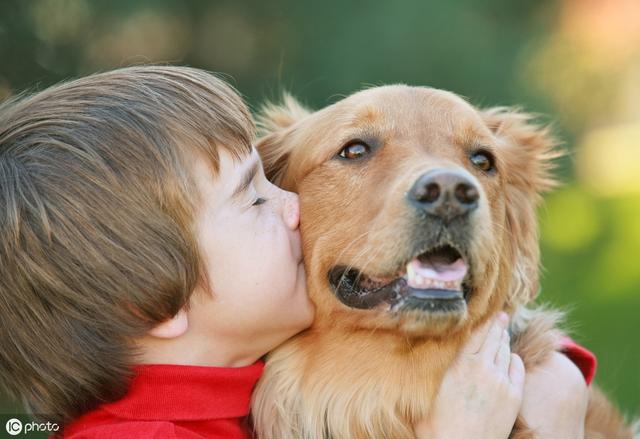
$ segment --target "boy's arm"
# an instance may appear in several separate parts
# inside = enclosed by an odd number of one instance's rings
[[[595,355],[566,336],[561,341],[559,352],[552,354],[548,360],[533,371],[527,372],[525,382],[525,391],[521,413],[528,426],[535,430],[537,437],[549,437],[580,438],[584,437],[584,426],[588,400],[588,386],[594,378],[597,362]]]
[[[595,375],[597,367],[597,359],[594,353],[593,353],[584,347],[578,344],[569,337],[563,337],[561,340],[559,351],[566,355],[578,368],[582,374],[585,380],[587,385],[590,385]]]
[[[534,370],[526,373],[524,394],[520,413],[529,427],[534,429],[537,437],[583,438],[584,434],[584,426],[588,397],[587,385],[591,382],[595,373],[596,359],[592,353],[568,338],[564,338],[559,347],[559,352],[554,353],[542,364]],[[437,436],[434,431],[433,419],[423,421],[416,426],[417,437],[431,438]],[[460,391],[473,380],[469,372],[464,374],[464,379],[458,379],[456,396],[465,393]],[[454,418],[447,420],[445,415],[441,421],[446,424],[451,423],[460,426],[458,412]],[[445,410],[444,415],[450,414],[451,410]],[[469,422],[469,416],[462,418]],[[478,371],[476,366],[471,371]],[[486,377],[481,381],[486,383]]]

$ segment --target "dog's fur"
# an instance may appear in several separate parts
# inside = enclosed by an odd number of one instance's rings
[[[279,186],[300,194],[303,246],[310,295],[317,308],[314,325],[274,351],[268,358],[265,373],[254,394],[253,417],[259,438],[413,438],[413,424],[427,416],[443,375],[472,330],[503,308],[513,315],[514,351],[521,355],[528,371],[544,360],[558,346],[561,333],[556,327],[559,312],[524,309],[524,305],[538,294],[539,254],[536,211],[542,193],[554,185],[550,172],[553,159],[557,157],[556,143],[548,130],[532,123],[530,115],[504,108],[478,110],[453,93],[428,88],[397,85],[364,90],[317,112],[311,112],[287,95],[283,104],[266,106],[260,121],[265,135],[257,144],[268,177]],[[435,168],[456,169],[468,175],[479,186],[480,202],[467,227],[472,288],[463,312],[455,314],[417,310],[395,312],[383,303],[370,309],[355,309],[337,300],[326,275],[335,264],[344,264],[379,277],[393,275],[430,230],[406,201],[406,193],[419,176]],[[587,421],[587,437],[627,438],[633,435],[609,402],[595,391]],[[368,158],[347,162],[336,155],[353,138],[375,146]],[[493,152],[497,171],[491,175],[474,168],[468,156],[479,148]],[[512,437],[532,437],[534,433],[519,422]]]

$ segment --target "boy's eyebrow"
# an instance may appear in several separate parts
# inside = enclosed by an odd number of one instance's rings
[[[231,198],[236,198],[247,189],[260,169],[261,164],[259,159],[255,159],[253,164],[245,172],[240,182],[233,192]]]

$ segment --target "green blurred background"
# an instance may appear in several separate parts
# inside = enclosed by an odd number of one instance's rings
[[[563,187],[548,195],[540,213],[544,271],[542,300],[571,310],[569,320],[575,338],[594,350],[600,361],[596,382],[629,414],[640,414],[640,101],[640,0],[551,0],[350,1],[327,0],[319,2],[289,0],[217,1],[189,0],[175,1],[1,0],[0,5],[0,100],[24,88],[39,89],[65,79],[131,64],[161,62],[190,65],[225,74],[255,109],[266,99],[276,98],[285,88],[313,107],[322,107],[365,86],[399,82],[453,90],[481,106],[520,105],[553,121],[570,154],[559,164]],[[0,410],[16,411],[11,402],[0,396]]]

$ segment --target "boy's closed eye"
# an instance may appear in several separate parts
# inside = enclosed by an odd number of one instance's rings
[[[251,199],[250,206],[258,206],[266,203],[268,199],[257,195],[255,188],[255,180],[257,179],[264,178],[264,175],[259,157],[256,156],[251,162],[242,176],[238,184],[234,190],[231,197],[232,199],[241,197],[248,192],[248,189],[254,189],[251,191],[254,195],[249,198]]]
[[[251,185],[252,185],[255,178],[261,171],[261,163],[257,157],[252,160],[247,169],[243,174],[238,184],[232,193],[231,198],[237,198],[244,194]]]

